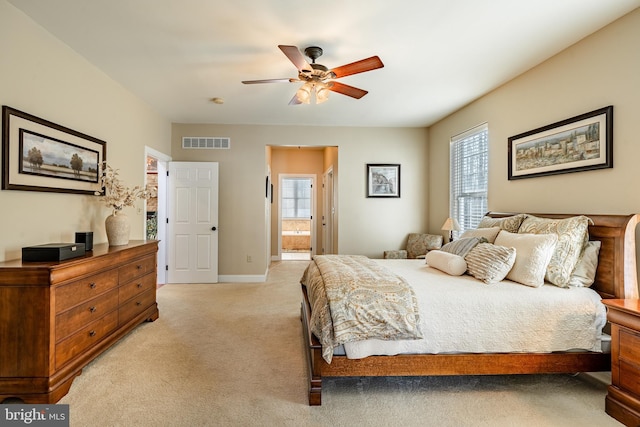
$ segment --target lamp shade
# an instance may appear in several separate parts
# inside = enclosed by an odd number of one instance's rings
[[[441,229],[447,231],[458,231],[461,229],[459,224],[457,220],[454,218],[448,217],[442,226]]]

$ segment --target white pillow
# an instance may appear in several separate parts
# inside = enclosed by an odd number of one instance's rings
[[[516,252],[516,258],[513,266],[505,278],[528,286],[539,287],[543,285],[546,271],[555,248],[558,238],[556,234],[523,234],[511,233],[501,229],[495,241],[496,245],[515,248]]]
[[[581,256],[578,261],[569,281],[569,286],[582,287],[589,287],[594,283],[598,261],[598,257],[601,246],[601,241],[589,241],[585,247]]]
[[[459,238],[475,237],[480,238],[485,238],[488,243],[494,243],[496,237],[502,228],[498,227],[491,227],[489,228],[481,228],[466,230]]]
[[[429,266],[437,269],[451,275],[458,276],[464,274],[467,269],[467,263],[463,257],[455,254],[438,250],[431,250],[426,255],[426,262]]]

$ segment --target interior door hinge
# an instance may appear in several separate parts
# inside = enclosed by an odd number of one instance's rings
[[[167,271],[169,270],[169,266],[167,264],[165,267],[166,272]]]

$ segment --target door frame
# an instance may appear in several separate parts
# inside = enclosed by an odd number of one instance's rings
[[[169,242],[166,231],[167,211],[167,178],[168,164],[172,159],[172,157],[145,145],[144,168],[144,183],[147,184],[147,157],[152,157],[158,160],[158,189],[157,193],[158,203],[157,219],[158,223],[157,230],[158,249],[157,260],[157,284],[167,284],[167,250]],[[146,238],[146,222],[147,206],[144,202],[143,222],[144,237]]]
[[[329,167],[323,174],[323,185],[322,189],[323,195],[323,208],[322,225],[323,237],[322,254],[334,254],[334,241],[335,219],[335,187],[333,167]]]
[[[302,174],[280,173],[278,176],[278,192],[279,196],[278,205],[278,251],[277,255],[279,260],[282,260],[282,183],[283,179],[292,178],[310,178],[312,182],[311,201],[311,223],[310,227],[311,233],[311,251],[310,255],[313,256],[316,252],[316,213],[317,199],[316,201],[317,178],[317,174]]]

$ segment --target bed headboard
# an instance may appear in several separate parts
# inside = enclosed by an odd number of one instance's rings
[[[589,239],[595,241],[601,241],[601,246],[595,282],[592,286],[603,298],[638,298],[638,283],[636,265],[636,247],[635,230],[640,218],[639,214],[625,215],[597,215],[583,214],[592,220],[593,224],[589,226]],[[531,213],[531,215],[547,218],[560,219],[577,215],[575,214],[547,214]],[[497,218],[515,215],[513,213],[488,212],[487,216]]]

